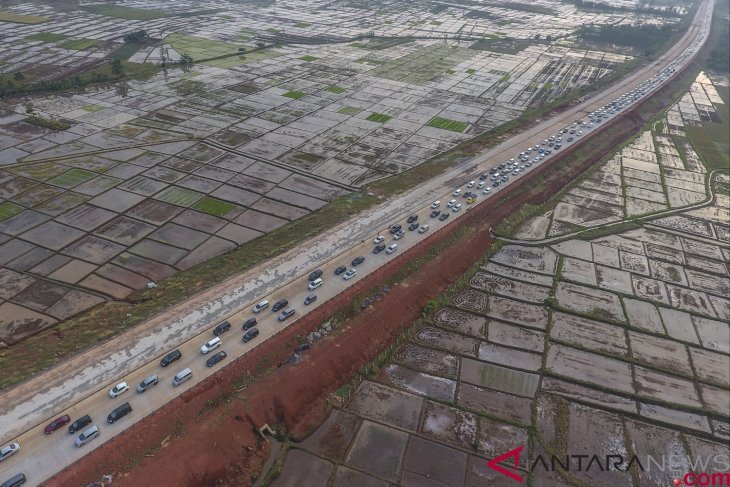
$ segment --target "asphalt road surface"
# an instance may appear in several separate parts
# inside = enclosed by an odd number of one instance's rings
[[[678,57],[682,51],[709,29],[709,20],[715,0],[706,0],[700,7],[687,34],[664,56],[612,87],[460,165],[403,195],[385,201],[365,214],[339,225],[326,234],[303,243],[296,248],[198,295],[106,343],[97,346],[47,371],[41,373],[0,395],[0,447],[12,441],[20,442],[22,451],[0,463],[0,482],[19,472],[25,472],[29,485],[36,485],[210,375],[230,361],[275,334],[309,309],[316,307],[342,290],[444,225],[452,223],[469,208],[464,198],[455,198],[464,205],[460,213],[454,213],[444,222],[429,217],[431,201],[441,200],[440,210],[444,211],[452,191],[477,177],[480,172],[517,155],[526,147],[532,146],[630,90]],[[70,414],[72,421],[85,414],[91,415],[94,424],[100,427],[100,436],[81,448],[74,447],[74,436],[64,428],[50,435],[43,434],[44,426],[61,414]],[[257,315],[260,336],[248,343],[242,343],[241,323],[252,316],[251,306],[263,298],[273,303],[281,298],[287,298],[297,314],[282,323],[269,308]],[[386,236],[385,244],[390,245],[393,239],[386,229],[393,223],[405,224],[406,216],[418,213],[420,224],[429,223],[429,232],[406,231],[406,236],[397,242],[399,249],[391,255],[372,253],[372,239],[379,234]],[[200,348],[212,335],[212,327],[224,320],[231,321],[233,328],[222,335],[222,349],[229,357],[211,369],[204,362],[213,354],[201,355]],[[357,275],[350,281],[334,275],[335,267],[349,264],[356,256],[365,256],[365,262],[357,267]],[[114,424],[107,424],[106,416],[115,407],[129,400],[134,411]],[[323,270],[324,285],[312,293],[307,288],[307,275],[317,267]],[[159,375],[160,383],[143,394],[136,394],[134,387],[152,373]],[[171,378],[186,366],[193,370],[193,379],[179,387],[172,387]],[[177,347],[182,351],[183,358],[164,369],[158,363],[162,356]],[[130,390],[115,399],[109,397],[108,390],[121,380],[130,384]],[[519,175],[484,196],[480,189],[477,204],[482,204],[491,196],[506,191]],[[308,294],[316,294],[319,299],[308,307],[302,303]],[[590,137],[591,130],[584,129],[583,139]],[[539,164],[550,163],[548,158]]]

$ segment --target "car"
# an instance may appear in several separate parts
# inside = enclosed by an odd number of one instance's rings
[[[466,184],[467,189],[468,188],[470,188],[474,186],[476,181],[472,180],[470,181]]]
[[[391,234],[395,234],[396,233],[402,229],[402,225],[400,224],[395,224],[390,227],[390,232]]]
[[[486,183],[482,181],[483,182],[478,183],[477,185],[477,189],[480,189],[484,187]]]
[[[286,309],[285,309],[279,314],[278,319],[280,321],[284,321],[294,314],[296,309],[292,308],[288,308]]]
[[[439,218],[440,221],[444,221],[445,220],[449,217],[449,213],[443,213]]]
[[[389,254],[391,254],[398,250],[398,245],[394,243],[393,243],[386,249],[386,253]]]
[[[431,209],[435,209],[439,207],[440,206],[440,202],[438,199],[431,204]]]
[[[431,212],[430,215],[431,218],[435,218],[439,216],[442,213],[438,210],[435,210]]]
[[[272,312],[276,312],[282,309],[288,305],[288,300],[284,299],[282,299],[278,301],[272,306]]]
[[[393,236],[394,241],[395,240],[398,240],[402,238],[405,234],[405,232],[401,230]]]
[[[252,311],[256,314],[269,307],[269,301],[267,300],[262,300],[253,307]]]
[[[468,204],[472,204],[476,201],[476,197],[471,197],[467,199],[466,203]]]
[[[492,183],[492,187],[498,187],[500,185],[500,181],[498,180],[497,180]]]
[[[146,378],[136,386],[136,391],[140,394],[145,392],[152,387],[157,384],[158,384],[159,380],[158,376],[153,374]]]
[[[318,269],[309,274],[308,279],[309,281],[313,281],[321,277],[323,273],[322,270]]]
[[[339,275],[345,272],[346,272],[347,268],[344,266],[340,266],[336,268],[334,272],[335,275]]]
[[[92,418],[88,415],[84,415],[78,419],[73,422],[70,426],[68,430],[70,434],[72,434],[80,430],[86,426],[92,423]]]
[[[413,222],[408,226],[408,230],[411,231],[416,230],[420,226],[418,222]]]
[[[208,359],[207,358],[206,365],[208,367],[212,367],[223,360],[227,357],[227,353],[224,351],[219,351]]]
[[[80,447],[86,444],[95,438],[99,436],[100,432],[98,426],[92,426],[84,430],[75,440],[76,447]]]
[[[44,434],[50,434],[54,432],[69,423],[71,420],[69,415],[64,415],[55,419],[44,428]]]
[[[182,357],[182,354],[179,349],[177,349],[165,355],[166,356],[161,359],[160,364],[162,367],[166,367],[172,363],[178,360]]]
[[[19,452],[20,451],[20,447],[19,443],[11,443],[1,448],[0,449],[0,462]]]
[[[245,331],[256,326],[258,320],[254,317],[247,320],[242,324],[242,330]]]
[[[428,224],[424,224],[419,228],[418,233],[422,234],[428,231],[430,227],[429,226]]]
[[[349,280],[350,279],[356,275],[356,271],[354,268],[348,270],[344,273],[343,277],[345,280]]]
[[[378,236],[373,240],[373,244],[377,245],[379,244],[385,240],[385,237],[383,236]]]
[[[484,181],[488,176],[488,173],[485,172],[481,174],[480,175],[479,177],[480,181]]]
[[[317,296],[314,294],[307,296],[304,301],[304,305],[308,305],[316,301],[317,300]]]
[[[206,354],[219,347],[223,344],[220,338],[217,337],[210,340],[203,345],[200,350],[202,354]]]
[[[462,192],[462,190],[460,189],[455,190],[452,194],[452,196],[459,196]]]
[[[574,140],[573,137],[569,137],[565,140],[567,140],[567,142],[572,142]]]
[[[491,187],[487,187],[483,190],[483,194],[486,195],[490,193],[492,188]]]
[[[249,330],[243,335],[242,340],[244,342],[248,342],[255,338],[259,335],[259,331],[257,328],[253,328]]]
[[[0,487],[19,487],[26,483],[27,479],[24,473],[19,473],[0,484]]]
[[[467,198],[471,197],[472,193],[469,191],[467,192],[466,192],[462,194],[462,198],[466,199]]]
[[[323,281],[321,278],[317,278],[309,283],[308,286],[308,291],[312,291],[322,286],[323,285]]]
[[[457,202],[457,200],[453,199],[449,201],[447,205],[447,208],[450,208],[454,206]]]
[[[128,390],[129,390],[128,384],[125,382],[121,382],[113,387],[109,392],[109,394],[111,398],[115,398],[122,394]]]
[[[351,263],[352,266],[357,266],[359,265],[365,261],[365,259],[363,256],[359,256],[354,259],[353,260]]]
[[[107,422],[111,424],[115,423],[118,420],[132,412],[132,408],[129,402],[126,402],[113,410],[107,417]]]
[[[385,244],[379,244],[381,245],[377,245],[374,247],[372,252],[375,254],[379,253],[384,250],[385,250],[386,246]]]
[[[452,212],[457,213],[455,212],[459,212],[462,207],[462,204],[457,204],[452,207]]]
[[[412,215],[408,217],[407,222],[409,224],[417,221],[418,219],[418,215]]]
[[[216,337],[231,329],[231,325],[228,321],[224,321],[218,325],[214,328],[213,333]]]

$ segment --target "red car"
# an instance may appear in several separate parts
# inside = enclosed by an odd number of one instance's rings
[[[71,418],[67,415],[64,415],[56,419],[46,426],[44,430],[45,434],[50,434],[54,432],[70,422]]]

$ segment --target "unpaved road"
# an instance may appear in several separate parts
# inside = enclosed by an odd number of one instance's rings
[[[495,147],[403,195],[389,200],[370,211],[338,226],[331,231],[196,296],[109,342],[100,345],[3,393],[0,397],[0,444],[19,440],[24,451],[0,464],[0,481],[19,471],[25,472],[31,485],[41,482],[135,421],[139,420],[189,387],[210,375],[215,368],[207,369],[198,349],[210,336],[210,327],[230,316],[235,329],[222,336],[225,351],[231,356],[242,354],[252,346],[241,343],[240,325],[243,317],[253,316],[246,308],[266,296],[272,302],[281,297],[287,297],[300,313],[304,311],[302,301],[306,293],[306,275],[315,268],[324,269],[325,285],[316,291],[320,303],[343,289],[345,281],[332,275],[335,266],[347,263],[356,255],[364,255],[367,261],[357,269],[360,278],[391,257],[371,254],[369,241],[391,223],[402,222],[408,214],[419,213],[421,223],[428,221],[432,231],[445,224],[427,217],[427,207],[433,199],[448,200],[451,191],[496,162],[513,157],[522,150],[633,88],[673,60],[707,28],[706,22],[714,6],[714,0],[708,0],[703,3],[686,35],[666,55],[615,86]],[[71,435],[61,430],[49,437],[42,434],[43,425],[60,414],[69,414],[74,418],[89,413],[102,431],[102,436],[83,448],[74,448]],[[143,395],[138,395],[132,390],[112,401],[107,394],[108,387],[124,379],[133,387],[153,371],[160,376],[160,384]],[[113,407],[130,400],[135,410],[130,416],[113,425],[107,425],[104,419]],[[254,344],[272,335],[283,326],[266,310],[266,318],[261,321],[261,335]],[[191,365],[195,378],[180,388],[173,388],[169,382],[176,371]],[[181,348],[184,358],[167,369],[158,367],[159,356],[174,348]],[[414,244],[418,239],[413,231],[397,243],[402,249]],[[492,194],[510,190],[508,184]],[[447,223],[451,223],[459,214],[452,214]],[[479,204],[488,199],[482,196]]]

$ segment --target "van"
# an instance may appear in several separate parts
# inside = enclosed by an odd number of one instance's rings
[[[26,476],[22,473],[20,473],[15,475],[1,484],[0,483],[0,487],[17,487],[23,485],[27,481]]]
[[[75,440],[76,447],[80,447],[86,444],[95,438],[100,434],[99,428],[96,426],[92,426],[84,430]]]
[[[118,420],[132,412],[132,408],[129,402],[127,402],[116,408],[108,415],[107,420],[110,423],[114,423]]]
[[[92,418],[88,415],[84,415],[72,423],[67,431],[72,434],[80,430],[92,422]]]
[[[219,337],[215,337],[204,344],[200,349],[202,354],[206,354],[215,349],[221,346],[222,342],[220,338]]]
[[[323,280],[321,278],[317,278],[309,283],[308,286],[308,290],[311,291],[315,290],[323,284]]]
[[[172,384],[176,387],[182,384],[192,378],[192,372],[190,368],[185,368],[176,374],[173,379]]]
[[[294,314],[296,309],[292,308],[288,308],[284,310],[279,314],[278,319],[280,321],[284,321]]]
[[[267,300],[262,300],[253,307],[253,313],[258,313],[265,309],[269,307],[269,301]]]

